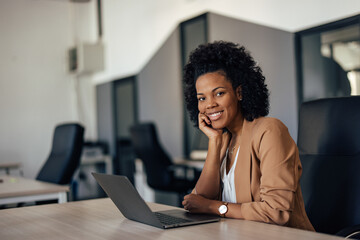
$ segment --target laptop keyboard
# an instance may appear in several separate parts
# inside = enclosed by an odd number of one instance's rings
[[[157,212],[155,212],[156,217],[157,217],[162,224],[167,225],[179,224],[182,223],[191,222],[191,221],[186,219],[180,218],[175,217],[164,214]]]

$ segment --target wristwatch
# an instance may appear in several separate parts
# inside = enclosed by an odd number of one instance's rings
[[[225,217],[225,215],[228,211],[228,207],[226,206],[228,206],[228,202],[224,202],[218,209],[219,213],[220,213],[221,217]]]

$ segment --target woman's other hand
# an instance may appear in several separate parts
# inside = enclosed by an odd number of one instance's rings
[[[202,195],[194,194],[190,194],[185,196],[183,201],[182,203],[184,207],[184,209],[190,211],[188,212],[197,213],[210,213],[210,209],[209,207],[211,202],[212,201],[208,199],[201,196]]]

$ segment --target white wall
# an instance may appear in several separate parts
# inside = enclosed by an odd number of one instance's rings
[[[73,3],[67,0],[0,0],[0,149],[0,162],[19,161],[23,163],[25,177],[34,177],[43,163],[50,149],[53,128],[58,122],[79,120],[86,126],[86,139],[96,139],[96,133],[94,84],[111,80],[120,77],[138,73],[180,22],[206,11],[210,11],[290,31],[294,31],[307,27],[349,16],[360,12],[360,0],[320,0],[316,1],[306,0],[300,1],[276,0],[154,0],[103,0],[104,41],[106,49],[106,70],[94,76],[90,75],[75,76],[67,72],[67,50],[76,43],[87,41],[96,41],[96,2],[92,0],[88,3]]]
[[[73,79],[66,71],[66,49],[72,44],[71,25],[68,3],[53,1],[6,0],[1,2],[0,7],[0,93],[0,112],[1,116],[0,129],[0,161],[19,161],[23,163],[25,176],[34,176],[47,156],[50,148],[53,129],[56,123],[76,119],[76,115],[74,106]]]
[[[82,22],[81,18],[87,19],[91,14],[90,4],[84,5],[79,5],[65,1],[33,0],[1,0],[0,5],[0,117],[0,162],[22,162],[25,177],[35,177],[50,151],[53,131],[56,124],[63,122],[82,120],[88,117],[89,111],[83,114],[77,109],[86,101],[94,87],[88,76],[82,76],[76,77],[68,72],[67,51],[77,41],[89,39],[92,32],[88,30],[88,22]],[[76,88],[81,94],[77,97]],[[82,121],[86,126],[88,121]]]
[[[98,83],[121,77],[138,73],[161,46],[178,24],[184,20],[208,11],[280,29],[293,32],[328,22],[337,20],[360,13],[360,0],[304,0],[300,1],[290,0],[178,0],[103,0],[103,7],[104,39],[107,49],[106,55],[107,65],[106,71],[96,76],[93,82]]]

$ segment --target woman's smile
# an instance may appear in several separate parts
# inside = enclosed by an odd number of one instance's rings
[[[217,111],[219,112],[207,113],[205,114],[209,117],[210,121],[215,121],[219,119],[220,117],[221,119],[221,116],[223,112],[224,111]]]

